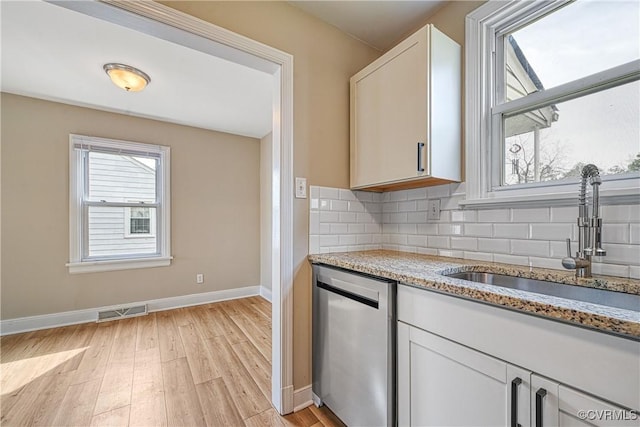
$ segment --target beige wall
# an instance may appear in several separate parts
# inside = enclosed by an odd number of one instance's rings
[[[269,290],[273,289],[271,285],[272,277],[272,235],[272,191],[271,187],[273,182],[272,177],[272,151],[273,147],[272,134],[271,132],[260,140],[260,285]]]
[[[44,101],[7,94],[1,94],[2,181],[2,318],[6,319],[241,287],[258,285],[260,280],[259,229],[259,141],[255,139]],[[171,147],[172,254],[175,258],[170,267],[70,275],[65,266],[69,256],[69,157],[68,138],[71,133],[167,145]],[[205,273],[205,284],[196,286],[195,273]]]
[[[349,184],[349,77],[380,55],[377,51],[307,14],[285,2],[268,2],[179,1],[163,3],[179,10],[294,55],[294,176],[307,177],[309,185],[321,185],[347,188]],[[308,253],[308,199],[294,199],[294,264],[295,268],[294,289],[294,389],[311,384],[311,270],[306,257]]]

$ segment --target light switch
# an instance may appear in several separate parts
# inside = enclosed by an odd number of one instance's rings
[[[427,204],[427,219],[430,220],[439,220],[440,218],[440,199],[435,199],[437,200],[429,200]]]
[[[307,198],[307,183],[306,178],[296,177],[295,180],[295,197],[304,199]]]

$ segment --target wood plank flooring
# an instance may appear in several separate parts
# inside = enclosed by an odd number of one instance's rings
[[[147,316],[96,324],[90,323],[2,337],[0,341],[0,426],[280,426],[299,427],[344,426],[329,410],[312,406],[282,418],[271,406],[271,304],[259,297],[241,299],[154,313]]]

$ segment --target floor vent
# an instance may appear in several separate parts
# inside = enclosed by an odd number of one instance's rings
[[[134,306],[102,311],[98,312],[97,322],[101,322],[120,319],[123,318],[133,317],[147,315],[148,313],[147,306],[145,303],[144,305]]]

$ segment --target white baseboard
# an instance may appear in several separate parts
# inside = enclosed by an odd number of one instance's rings
[[[313,404],[312,393],[312,385],[307,386],[303,387],[294,391],[293,401],[294,407],[294,412],[301,410]]]
[[[261,296],[265,299],[270,302],[272,302],[272,293],[271,289],[264,286],[260,286],[260,296]]]
[[[323,403],[321,399],[314,393],[312,393],[312,399],[313,403],[316,407],[320,407],[323,406]]]
[[[260,286],[249,286],[240,288],[178,296],[152,300],[124,303],[117,305],[100,307],[34,316],[10,319],[0,321],[0,335],[7,335],[38,330],[96,321],[98,311],[118,309],[123,306],[147,304],[149,312],[160,311],[209,303],[246,297],[261,295]]]

